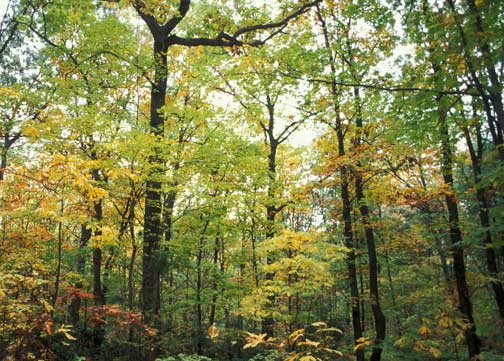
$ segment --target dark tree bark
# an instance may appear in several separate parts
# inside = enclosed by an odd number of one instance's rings
[[[213,292],[210,312],[209,319],[209,325],[212,326],[215,321],[216,309],[218,288],[218,279],[219,277],[217,272],[217,268],[219,264],[220,238],[221,237],[217,236],[215,238],[213,258],[214,274],[212,282],[212,290]]]
[[[138,14],[147,25],[154,39],[153,50],[155,63],[154,78],[151,84],[150,124],[150,131],[160,142],[164,136],[164,119],[161,112],[165,102],[167,83],[167,52],[171,45],[192,46],[199,46],[229,47],[246,45],[259,46],[278,33],[293,19],[321,1],[317,0],[303,5],[280,21],[243,27],[231,34],[222,31],[214,38],[184,38],[177,36],[174,32],[179,24],[186,15],[190,7],[190,0],[180,0],[177,14],[163,24],[159,24],[155,16],[146,11],[144,1],[140,0],[134,0],[133,5]],[[142,262],[142,308],[145,320],[149,323],[159,323],[160,313],[160,272],[156,258],[159,254],[161,240],[162,236],[161,177],[164,167],[163,158],[160,151],[156,148],[149,160],[151,166],[146,184],[144,224],[144,238]],[[239,39],[243,36],[266,30],[274,30],[266,40],[259,40],[248,42]],[[150,357],[155,358],[155,351]]]
[[[274,133],[275,120],[274,111],[274,103],[268,93],[266,105],[268,112],[268,125],[261,124],[267,138],[269,147],[268,162],[268,168],[270,181],[268,187],[267,193],[270,204],[266,204],[266,239],[272,239],[275,235],[275,219],[280,210],[280,209],[271,203],[277,195],[275,191],[276,173],[276,159],[279,142]],[[262,332],[267,334],[267,337],[274,337],[274,320],[270,315],[262,321]],[[266,282],[272,282],[274,278],[274,273],[267,273],[265,277]],[[267,296],[271,306],[274,306],[275,300],[275,296]],[[268,254],[266,262],[270,265],[273,261],[272,256]]]
[[[62,250],[63,234],[63,228],[62,230],[63,225],[62,221],[58,221],[58,227],[57,250],[57,264],[56,271],[55,288],[53,298],[53,307],[57,306],[56,305],[59,291],[61,271]],[[61,216],[63,216],[64,206],[63,200],[61,200],[61,209],[60,207]]]
[[[154,154],[149,159],[151,167],[146,185],[146,190],[144,224],[144,236],[142,266],[143,275],[142,282],[142,308],[145,319],[149,323],[158,323],[160,314],[160,273],[158,260],[162,233],[161,221],[162,217],[161,196],[161,179],[163,168],[163,161],[159,147],[155,147]],[[154,34],[154,57],[155,61],[154,78],[151,93],[150,116],[150,131],[160,142],[164,136],[164,119],[160,111],[165,104],[167,81],[167,59],[166,52],[168,48],[166,43],[162,36]]]
[[[84,223],[81,227],[81,235],[79,241],[79,247],[77,256],[76,267],[76,272],[81,275],[83,275],[85,271],[85,267],[86,259],[84,251],[87,246],[92,235],[92,230]],[[81,298],[77,295],[73,297],[73,298],[68,308],[70,322],[75,326],[77,325],[80,318],[80,314],[79,313],[81,305]],[[82,289],[84,285],[80,281],[74,286],[78,289]]]
[[[134,199],[130,199],[130,206],[128,220],[128,226],[131,240],[132,244],[132,252],[129,263],[128,268],[128,309],[133,311],[135,291],[134,286],[134,266],[138,247],[136,243],[135,226],[135,214],[136,202]]]
[[[491,225],[490,218],[490,205],[486,195],[487,188],[481,184],[482,176],[481,163],[483,155],[483,144],[480,127],[476,126],[476,137],[477,149],[475,149],[468,127],[464,125],[463,129],[471,160],[475,187],[476,187],[476,198],[478,202],[478,213],[482,229],[484,229],[483,244],[485,251],[486,262],[489,275],[491,279],[490,283],[494,292],[498,311],[501,319],[504,320],[504,291],[502,283],[498,277],[498,272],[497,259],[490,229]]]
[[[504,112],[502,98],[502,85],[499,79],[493,63],[492,64],[490,49],[483,27],[482,19],[473,0],[466,0],[469,10],[467,14],[461,14],[457,11],[454,0],[447,0],[448,6],[455,18],[457,29],[459,33],[461,50],[466,64],[469,71],[469,75],[481,99],[486,115],[489,130],[500,159],[504,159],[504,132]],[[475,32],[478,38],[477,44],[481,53],[475,58],[471,52],[466,31],[464,30],[462,16],[466,16],[472,20]],[[489,85],[478,72],[479,64],[475,64],[474,58],[481,62],[488,73],[490,80]]]
[[[470,358],[477,357],[480,353],[481,342],[476,332],[476,326],[474,322],[473,313],[466,277],[466,269],[465,267],[463,242],[460,226],[457,200],[453,192],[453,179],[452,168],[453,158],[447,120],[447,112],[443,106],[441,97],[438,97],[439,109],[439,131],[442,138],[441,143],[441,159],[442,163],[441,168],[444,183],[448,188],[445,194],[445,201],[448,213],[450,239],[454,273],[458,298],[458,305],[468,324],[464,332]]]
[[[357,276],[355,248],[353,236],[352,221],[352,207],[349,189],[350,183],[350,172],[346,165],[343,164],[338,167],[341,181],[340,192],[342,207],[343,231],[344,243],[349,250],[346,261],[351,298],[350,305],[352,317],[352,323],[355,345],[362,336],[362,331],[360,305],[360,299]],[[316,7],[316,13],[322,29],[325,47],[329,53],[328,60],[331,72],[330,91],[333,102],[333,107],[335,119],[329,124],[335,130],[337,137],[338,156],[345,157],[345,135],[344,126],[341,117],[338,97],[340,93],[336,77],[336,60],[332,48],[327,25],[318,5]],[[358,348],[355,352],[357,361],[364,361],[364,349]]]
[[[197,333],[196,338],[197,353],[201,354],[203,350],[203,346],[205,338],[205,335],[203,327],[203,315],[201,295],[203,286],[202,281],[202,269],[203,255],[205,240],[205,235],[210,222],[210,214],[208,214],[206,219],[198,241],[198,248],[196,256],[196,306],[195,304],[196,312],[196,329]],[[200,219],[203,221],[203,214]]]
[[[382,352],[382,344],[386,335],[386,320],[380,305],[379,297],[378,274],[378,264],[376,250],[376,245],[373,226],[370,221],[370,213],[364,193],[364,184],[360,168],[362,165],[359,160],[357,163],[357,169],[354,175],[355,179],[355,189],[357,202],[359,206],[359,210],[367,244],[368,254],[369,283],[371,307],[374,319],[375,335],[375,340],[373,347],[372,354],[370,358],[371,361],[380,361]],[[361,112],[361,105],[359,89],[354,87],[354,96],[356,103],[357,110],[356,125],[356,130],[357,134],[354,138],[353,142],[356,147],[356,151],[359,152],[359,147],[362,143],[361,137],[364,132],[363,127],[363,122]]]
[[[385,338],[386,332],[386,320],[380,305],[379,297],[378,278],[378,264],[376,250],[376,245],[373,226],[370,221],[370,213],[364,193],[364,188],[362,176],[358,168],[354,175],[355,179],[355,189],[357,201],[359,205],[359,210],[364,230],[368,252],[369,283],[371,307],[374,319],[375,333],[376,334],[370,361],[379,361],[381,358],[382,348],[382,344]],[[359,147],[361,143],[360,135],[363,126],[361,116],[357,115],[356,122],[358,135],[354,140],[356,146]],[[355,90],[355,98],[360,97],[357,87]],[[360,107],[360,103],[356,106]]]
[[[448,214],[449,228],[449,233],[451,245],[451,252],[455,282],[455,288],[457,292],[458,302],[458,306],[467,323],[464,332],[470,359],[479,357],[480,353],[481,342],[476,332],[476,326],[474,322],[472,306],[468,286],[467,284],[462,233],[460,227],[458,205],[454,190],[453,167],[453,155],[448,122],[447,118],[450,107],[448,103],[449,99],[441,94],[436,97],[438,117],[438,131],[441,138],[441,171],[444,184],[447,188],[445,192],[445,202]],[[474,67],[467,52],[465,35],[454,6],[453,0],[447,0],[450,8],[454,13],[461,38],[462,48],[468,66],[474,80],[478,88],[481,88],[481,84],[475,72]],[[443,70],[440,63],[436,60],[435,53],[435,49],[429,47],[430,64],[432,69],[434,80],[438,81],[443,80],[442,76]],[[427,19],[427,21],[431,21],[430,5],[425,1],[423,3],[423,12]]]
[[[102,251],[101,246],[102,245],[93,247],[93,293],[95,300],[94,300],[96,305],[105,305],[105,299],[103,291],[101,270],[102,268]],[[98,226],[94,233],[95,237],[101,237],[102,233],[101,227],[102,225],[101,223],[103,219],[103,200],[101,199],[94,202],[93,210],[94,212],[93,216],[94,220],[98,223]],[[95,182],[98,183],[102,181],[102,178],[98,169],[92,169],[92,177]],[[96,153],[93,148],[91,155],[91,159],[97,160],[98,158]]]

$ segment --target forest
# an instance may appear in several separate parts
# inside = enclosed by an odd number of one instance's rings
[[[365,361],[504,361],[504,0],[475,0],[0,0],[0,360],[145,361]]]

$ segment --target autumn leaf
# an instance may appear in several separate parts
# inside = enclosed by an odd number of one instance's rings
[[[267,335],[266,333],[260,334],[259,335],[247,332],[246,332],[248,336],[246,339],[247,343],[243,346],[243,349],[254,348],[261,344],[265,344]]]
[[[208,332],[209,337],[213,340],[219,336],[219,332],[215,324],[213,324],[209,327]]]

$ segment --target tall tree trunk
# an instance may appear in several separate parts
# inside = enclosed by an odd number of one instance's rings
[[[102,252],[101,245],[98,247],[94,246],[93,251],[93,294],[95,298],[95,305],[105,305],[105,300],[102,285],[101,271],[102,259]],[[97,222],[101,222],[103,218],[103,213],[102,200],[100,200],[95,203],[94,210],[95,213],[94,216]],[[100,237],[102,234],[101,227],[100,223],[98,228],[95,232],[95,237]]]
[[[159,255],[160,245],[162,236],[161,221],[162,217],[161,196],[161,180],[163,169],[163,159],[158,142],[162,141],[164,134],[164,118],[160,112],[165,103],[167,83],[167,47],[162,33],[158,38],[154,38],[154,58],[155,62],[154,79],[151,91],[150,118],[150,131],[156,138],[154,154],[149,157],[150,168],[146,185],[145,211],[144,218],[144,237],[142,263],[142,309],[144,317],[147,323],[159,325],[160,309],[160,276],[159,263],[156,259]]]
[[[61,220],[58,223],[58,228],[57,251],[57,264],[56,271],[55,288],[53,298],[53,307],[57,306],[56,305],[59,291],[60,282],[61,268],[62,252],[63,232],[62,230],[63,224]],[[62,199],[61,202],[60,215],[62,218],[64,209],[64,203]]]
[[[196,260],[196,306],[196,329],[197,333],[196,337],[197,353],[200,354],[202,353],[204,333],[203,330],[203,323],[202,302],[201,298],[202,286],[202,268],[201,270],[203,255],[203,236],[201,236],[199,240],[198,249]]]
[[[2,181],[4,180],[4,176],[7,165],[7,153],[8,149],[7,149],[5,144],[7,140],[8,139],[6,139],[3,146],[2,147],[1,151],[0,168],[0,181]]]
[[[358,161],[357,164],[358,168],[354,175],[355,179],[355,188],[356,196],[362,223],[364,230],[368,252],[369,282],[371,307],[374,319],[375,335],[375,340],[373,347],[372,354],[370,358],[371,361],[378,361],[381,359],[382,345],[386,335],[386,320],[380,305],[379,297],[378,274],[378,264],[376,250],[376,244],[374,234],[374,230],[370,220],[370,213],[364,193],[364,185],[360,167],[362,162]],[[361,109],[359,89],[355,87],[354,94],[357,110],[356,124],[357,128],[356,130],[357,134],[354,139],[354,143],[356,147],[356,151],[359,152],[359,148],[362,142],[361,135],[364,132],[363,127],[363,121],[361,115]]]
[[[381,359],[382,347],[382,342],[384,341],[386,333],[386,320],[380,305],[379,299],[378,278],[378,264],[376,252],[376,245],[373,228],[369,219],[370,218],[369,211],[364,195],[363,188],[363,184],[361,176],[358,173],[355,180],[356,194],[363,223],[368,251],[369,263],[369,283],[371,303],[371,307],[374,319],[376,336],[370,361],[378,361]]]
[[[349,250],[346,261],[347,265],[351,299],[351,306],[352,322],[355,344],[362,336],[362,327],[360,319],[360,299],[358,287],[354,247],[351,216],[351,202],[350,202],[348,178],[347,170],[345,166],[340,166],[340,172],[342,181],[340,194],[343,206],[343,216],[344,226],[343,233],[345,245]],[[355,351],[357,361],[364,361],[364,350],[360,348]],[[338,136],[339,142],[343,141],[342,137]]]
[[[165,199],[163,210],[165,246],[166,254],[167,259],[168,259],[166,272],[168,275],[168,282],[171,291],[173,289],[174,277],[174,273],[172,265],[174,255],[170,244],[173,234],[173,220],[174,208],[177,195],[175,188],[178,184],[176,181],[171,184],[172,188],[168,193]],[[168,329],[172,327],[173,317],[172,313],[168,313],[168,318],[166,324]],[[174,302],[174,296],[170,290],[168,298],[168,305],[171,306]],[[174,173],[179,169],[180,163],[176,162],[174,165]]]
[[[79,245],[76,263],[76,271],[79,275],[83,275],[85,271],[85,265],[86,259],[84,251],[89,242],[92,235],[92,230],[84,223],[81,227],[81,233],[79,241]],[[74,295],[70,304],[68,308],[70,322],[75,326],[77,325],[80,318],[79,314],[81,303],[81,299],[78,295]],[[83,288],[83,285],[81,281],[78,281],[74,286],[79,290]]]
[[[205,240],[205,235],[207,230],[210,223],[210,214],[208,214],[198,241],[198,247],[196,257],[196,302],[195,306],[196,310],[196,333],[197,331],[196,339],[197,353],[201,354],[203,350],[203,346],[205,338],[205,333],[203,327],[203,317],[202,302],[201,293],[202,295],[203,282],[202,278],[203,274],[202,266]],[[201,220],[203,219],[201,216]]]
[[[346,260],[350,290],[351,299],[350,304],[355,345],[362,336],[362,327],[360,319],[360,299],[358,286],[354,247],[351,212],[352,214],[352,208],[349,191],[349,171],[346,165],[342,164],[338,168],[341,180],[340,193],[342,205],[343,230],[344,244],[349,250]],[[326,22],[318,4],[316,6],[316,14],[322,29],[325,47],[328,52],[328,60],[331,72],[331,82],[329,91],[332,97],[335,120],[332,128],[336,131],[337,139],[338,154],[341,158],[345,156],[345,134],[342,123],[338,96],[339,92],[336,79],[336,60],[333,51]],[[364,361],[364,350],[360,348],[355,351],[357,361]]]
[[[458,208],[457,200],[453,191],[453,178],[452,169],[453,157],[447,121],[447,112],[442,103],[442,96],[438,97],[439,111],[439,131],[442,138],[441,142],[442,162],[441,169],[444,183],[447,188],[445,195],[445,200],[448,212],[449,228],[454,274],[456,282],[456,288],[458,296],[459,309],[464,316],[468,323],[464,331],[469,354],[470,358],[477,357],[480,353],[480,348],[481,342],[477,335],[473,315],[472,305],[467,284],[462,234],[460,228]]]
[[[483,153],[483,146],[480,128],[478,126],[476,130],[476,135],[478,147],[475,149],[469,130],[465,125],[463,129],[470,155],[473,170],[474,182],[476,189],[476,198],[478,202],[478,212],[481,226],[484,230],[483,245],[485,249],[485,253],[488,272],[491,279],[490,283],[494,292],[497,306],[501,320],[504,320],[504,291],[503,286],[498,277],[497,257],[496,256],[490,228],[490,205],[487,199],[486,194],[487,188],[481,184],[482,177],[481,170],[481,161]]]
[[[135,226],[135,215],[136,201],[133,199],[131,199],[128,219],[128,225],[132,247],[132,251],[128,267],[128,308],[130,311],[133,310],[135,290],[134,285],[134,266],[138,247],[136,243]]]
[[[134,287],[134,266],[136,258],[137,252],[138,247],[136,243],[135,226],[134,222],[135,220],[135,208],[136,202],[132,199],[130,202],[129,224],[128,224],[130,236],[132,244],[132,251],[128,267],[128,310],[133,311],[134,307],[135,288]],[[132,344],[134,340],[134,330],[132,325],[130,325],[128,333],[128,340],[130,343],[129,350],[130,348],[130,355],[138,356]]]
[[[218,284],[218,274],[217,269],[219,265],[219,255],[220,247],[219,236],[215,236],[214,250],[213,259],[214,275],[212,283],[212,292],[213,292],[210,312],[209,319],[209,325],[212,326],[215,321],[216,307],[217,302]]]
[[[450,106],[446,97],[441,94],[436,97],[438,117],[439,134],[441,137],[441,171],[444,184],[446,188],[445,195],[445,203],[448,211],[449,231],[455,283],[458,299],[458,306],[466,321],[468,323],[464,330],[467,345],[470,358],[474,358],[479,357],[481,342],[476,332],[476,326],[474,322],[472,306],[467,283],[462,234],[460,227],[457,199],[454,193],[453,164],[453,155],[447,119],[448,111]],[[472,63],[468,54],[466,39],[458,14],[455,9],[453,0],[447,0],[450,7],[454,14],[461,37],[461,44],[466,60],[468,66],[475,82],[480,91],[482,96],[484,96],[479,78],[477,77]],[[433,48],[429,48],[430,61],[435,81],[442,80],[441,76],[443,72],[440,64],[436,59]],[[424,0],[424,15],[429,16],[429,4]]]
[[[267,97],[268,127],[263,127],[269,145],[268,164],[269,178],[268,191],[268,200],[269,204],[266,205],[266,239],[272,239],[275,235],[275,219],[280,210],[281,209],[273,204],[274,199],[277,195],[275,190],[276,186],[276,159],[279,142],[274,133],[275,120],[274,111],[274,105],[268,93]],[[267,316],[262,323],[262,332],[267,334],[269,338],[274,336],[274,326],[275,322],[272,316]],[[268,272],[265,277],[266,283],[271,283],[274,278],[274,273]],[[268,298],[271,307],[273,307],[275,303],[275,296],[271,294]],[[267,256],[267,264],[271,264],[274,260],[269,253]]]

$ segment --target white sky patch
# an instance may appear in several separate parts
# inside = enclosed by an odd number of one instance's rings
[[[8,3],[8,0],[0,0],[0,21],[4,18]]]

